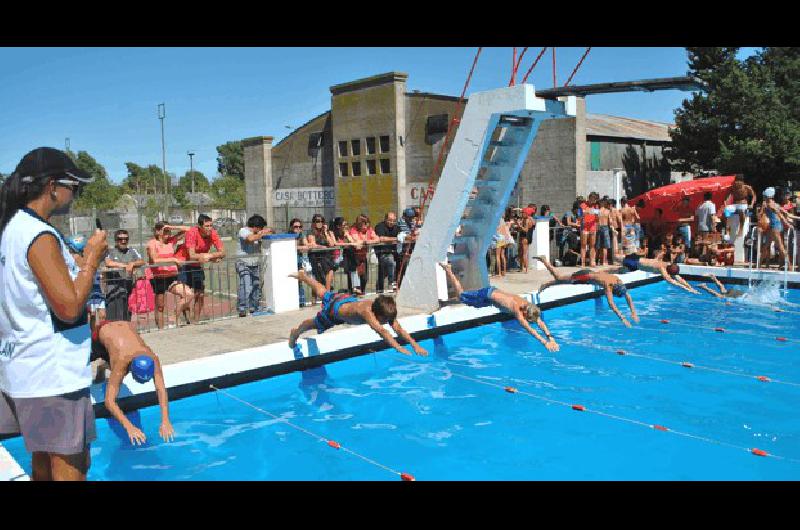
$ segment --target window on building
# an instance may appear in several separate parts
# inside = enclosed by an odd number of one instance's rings
[[[308,155],[312,157],[316,155],[322,146],[323,142],[323,132],[314,132],[309,135],[308,142]]]
[[[353,162],[352,165],[352,175],[355,177],[361,176],[361,163],[359,162]]]
[[[371,155],[376,154],[376,142],[375,137],[367,137],[366,140],[366,150],[368,155]]]
[[[347,163],[340,163],[339,165],[340,175],[341,177],[345,177],[349,176],[348,165]]]
[[[352,156],[358,156],[361,154],[360,151],[360,140],[358,139],[353,139],[355,140],[351,140],[351,150]]]
[[[391,173],[390,160],[391,159],[385,158],[384,159],[380,159],[380,169],[382,174],[387,174]]]
[[[380,149],[381,153],[389,153],[390,151],[390,138],[387,134],[386,136],[380,136],[379,139],[380,145]]]
[[[448,114],[442,114],[440,115],[432,115],[427,118],[425,133],[426,135],[426,143],[429,145],[433,145],[445,136],[448,128]]]
[[[376,166],[377,168],[376,160],[372,159],[368,159],[367,161],[366,159],[366,164],[367,174],[369,175],[373,175],[377,173]]]
[[[348,153],[348,142],[346,141],[340,141],[338,142],[339,146],[339,156],[341,157],[345,157],[349,156]]]

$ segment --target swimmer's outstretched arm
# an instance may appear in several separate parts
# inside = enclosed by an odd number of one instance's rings
[[[674,278],[677,282],[694,294],[699,294],[699,292],[697,291],[680,276],[676,274]]]
[[[155,368],[153,378],[161,413],[161,423],[159,429],[159,434],[165,442],[173,441],[174,434],[174,430],[169,417],[169,401],[160,360],[154,354]]]
[[[613,299],[612,287],[608,284],[605,288],[605,292],[606,296],[609,306],[627,328],[633,327],[630,323],[624,316],[618,308],[615,303]]]
[[[428,352],[418,344],[404,328],[398,323],[396,318],[391,325],[392,329],[397,333],[397,335],[410,344],[416,353],[421,356],[427,356]]]
[[[698,284],[698,288],[702,289],[707,292],[718,298],[724,298],[721,294],[714,291],[704,284]]]
[[[720,291],[723,295],[727,293],[727,290],[725,286],[717,279],[715,275],[711,274],[710,277],[713,282],[717,285]]]
[[[124,414],[117,404],[116,401],[121,383],[126,373],[126,369],[121,367],[121,363],[117,363],[111,374],[107,383],[104,405],[109,412],[125,429],[132,445],[140,445],[146,442],[146,435],[132,423]]]
[[[406,348],[399,344],[395,338],[380,324],[371,311],[368,310],[363,313],[360,313],[360,315],[368,326],[374,330],[388,345],[405,355],[412,355]],[[409,336],[410,342],[416,343]]]
[[[664,266],[659,268],[661,274],[665,281],[682,289],[694,294],[700,294],[695,290],[684,281],[682,284],[671,277]]]
[[[639,323],[639,318],[635,309],[635,307],[632,299],[629,293],[627,291],[625,294],[626,301],[631,312],[631,318],[634,322]]]
[[[542,337],[529,323],[523,315],[521,309],[514,312],[517,320],[524,329],[541,343],[544,345],[547,350],[552,352],[559,351],[559,346],[550,333],[543,321],[539,317],[537,324],[546,334],[547,338]]]

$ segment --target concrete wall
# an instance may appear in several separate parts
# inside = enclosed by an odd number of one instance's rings
[[[242,140],[244,155],[246,211],[248,215],[258,213],[265,216],[270,227],[273,223],[271,203],[272,175],[272,146],[273,136],[260,136]]]
[[[399,137],[405,135],[405,98],[407,74],[393,72],[331,87],[331,97],[336,207],[336,214],[352,222],[359,213],[366,213],[374,223],[378,222],[388,210],[396,211],[398,207],[398,193],[405,190],[405,160],[399,161]],[[389,135],[389,153],[381,153],[379,138]],[[367,138],[374,138],[376,143],[376,155],[367,154]],[[360,141],[360,155],[352,155],[351,144],[354,139]],[[368,175],[368,163],[372,159],[376,165],[376,174]],[[380,159],[389,159],[389,171],[383,171],[380,166]],[[339,148],[339,141],[345,141],[349,144],[346,153],[342,154]],[[353,176],[353,163],[360,164],[361,176]],[[341,176],[341,164],[346,164],[349,176]]]
[[[273,186],[270,192],[330,188],[334,186],[334,149],[331,112],[326,112],[303,125],[272,148],[272,162]],[[333,205],[323,205],[316,201],[303,199],[284,205],[273,204],[272,212],[273,222],[269,225],[280,231],[288,230],[288,221],[295,216],[303,221],[307,226],[314,213],[320,213],[329,221],[335,214]],[[322,146],[313,154],[309,154],[309,139],[311,134],[322,133]]]

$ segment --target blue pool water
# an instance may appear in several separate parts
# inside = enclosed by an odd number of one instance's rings
[[[800,295],[792,291],[784,307],[797,313],[776,313],[748,302],[773,302],[770,291],[728,305],[709,296],[694,296],[662,283],[631,290],[642,320],[631,330],[623,327],[603,301],[590,300],[544,312],[544,317],[562,344],[561,352],[549,353],[514,323],[496,323],[422,342],[431,357],[410,359],[390,350],[225,390],[234,395],[399,472],[411,473],[418,480],[751,480],[800,478],[800,420],[795,410],[800,396],[799,324]],[[99,439],[92,448],[90,480],[399,480],[397,475],[318,440],[222,394],[210,393],[171,403],[171,414],[177,437],[172,444],[158,439],[159,412],[156,406],[134,413],[150,440],[145,447],[131,447],[121,427],[112,420],[97,420]],[[30,459],[18,438],[3,442],[29,473]],[[652,423],[708,439],[704,441],[648,428]],[[788,459],[762,458],[745,451],[753,446]],[[587,408],[585,412],[525,395],[521,392]],[[593,410],[642,422],[644,426],[589,412]],[[764,375],[787,384],[762,382],[747,376]],[[652,358],[616,355],[617,348]],[[502,390],[508,384],[520,390],[515,395]],[[717,326],[739,333],[715,333]],[[694,370],[679,366],[683,361],[694,363]],[[701,365],[730,373],[702,370]],[[778,343],[776,335],[793,340]]]

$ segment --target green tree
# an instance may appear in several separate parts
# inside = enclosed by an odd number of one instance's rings
[[[164,174],[161,168],[154,164],[144,167],[132,162],[126,162],[126,166],[128,174],[123,181],[122,186],[127,193],[138,194],[163,194],[164,190],[165,182]]]
[[[214,180],[211,184],[211,194],[215,207],[229,209],[241,209],[245,208],[245,191],[244,182],[237,177],[228,175]]]
[[[218,170],[222,176],[234,176],[244,182],[244,163],[243,146],[241,141],[231,141],[216,147],[218,154]]]
[[[186,192],[192,192],[192,181],[194,177],[194,186],[195,192],[207,192],[211,189],[211,185],[207,177],[200,171],[195,170],[193,171],[187,171],[179,180],[178,187],[182,189]]]
[[[121,188],[108,180],[107,172],[104,167],[85,151],[78,151],[77,154],[70,151],[66,152],[74,161],[77,167],[83,170],[93,177],[94,181],[84,187],[81,194],[75,202],[76,209],[80,209],[87,210],[93,208],[100,210],[109,210],[114,209],[121,194]]]
[[[706,93],[696,93],[676,110],[676,128],[672,133],[672,145],[668,155],[679,169],[694,172],[703,169],[715,169],[723,174],[740,173],[758,190],[800,177],[800,57],[800,48],[765,48],[743,61],[736,59],[737,48],[687,48],[689,60],[689,75],[699,77],[708,84]]]

